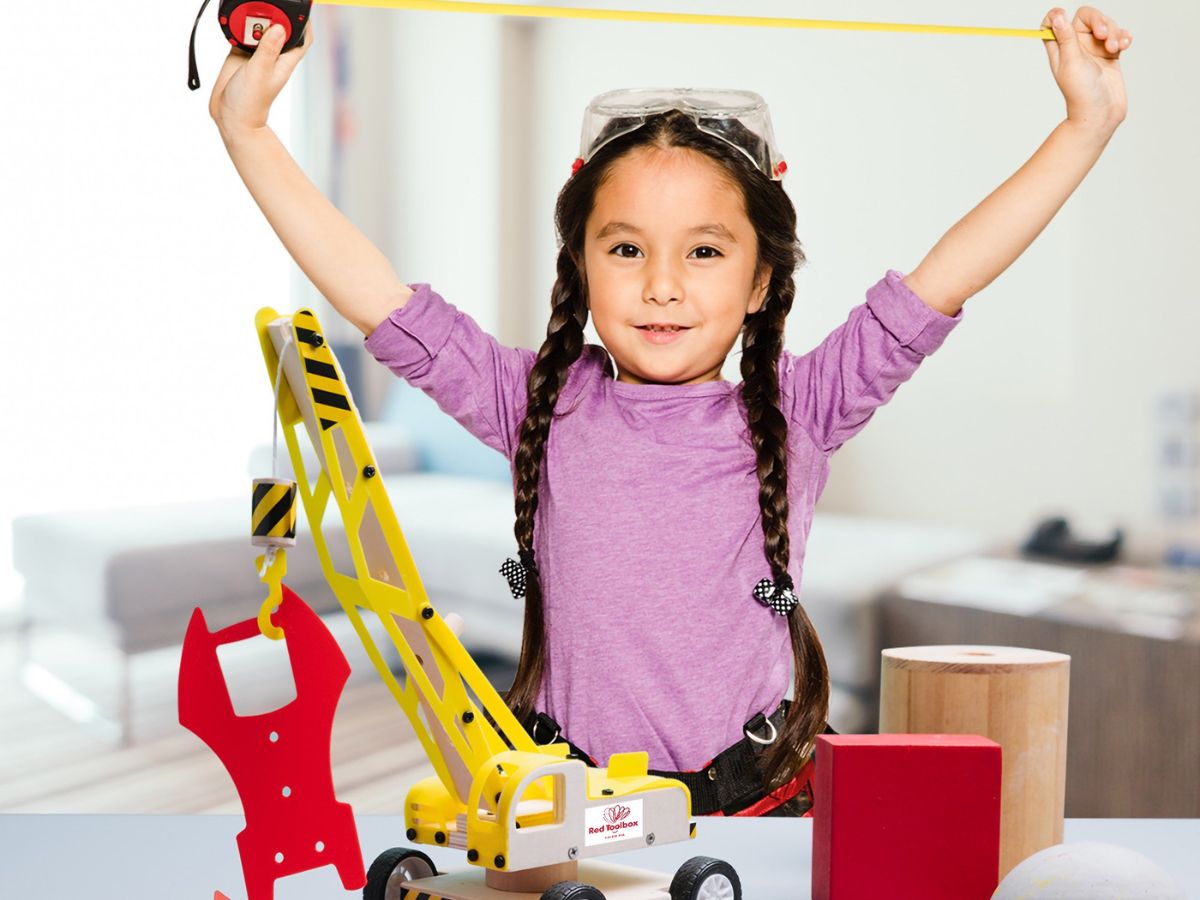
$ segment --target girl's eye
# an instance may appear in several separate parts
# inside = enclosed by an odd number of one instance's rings
[[[643,253],[633,244],[619,244],[609,252],[623,259],[635,259]],[[687,256],[698,259],[715,259],[721,256],[721,252],[715,247],[704,246],[696,248]]]

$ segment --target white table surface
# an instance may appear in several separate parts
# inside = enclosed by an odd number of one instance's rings
[[[234,838],[245,822],[240,816],[197,816],[0,814],[0,899],[33,900],[49,896],[86,898],[90,900],[211,899],[216,889],[236,900],[247,900]],[[737,868],[747,900],[810,899],[812,819],[726,820],[700,817],[695,840],[605,857],[613,862],[670,872],[691,856],[704,855],[724,858]],[[1174,877],[1191,897],[1200,900],[1200,819],[1067,819],[1064,841],[1097,841],[1120,845],[1143,853]],[[344,891],[332,866],[276,881],[275,900],[341,900],[362,895]],[[387,847],[405,845],[403,817],[361,816],[358,821],[360,843],[367,863]],[[442,872],[468,867],[462,852],[422,846]]]

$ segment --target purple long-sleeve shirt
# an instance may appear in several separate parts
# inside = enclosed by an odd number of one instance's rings
[[[764,551],[756,472],[739,384],[721,380],[685,385],[619,383],[605,373],[606,349],[589,344],[569,371],[545,445],[533,546],[543,586],[548,662],[538,705],[562,726],[564,734],[603,763],[615,751],[647,750],[652,769],[694,771],[742,737],[743,724],[757,712],[772,713],[790,685],[791,650],[787,622],[751,596],[756,582],[772,576]],[[858,431],[961,320],[930,308],[902,282],[902,273],[890,269],[841,325],[802,357],[783,351],[779,363],[780,403],[788,422],[789,570],[803,605],[802,567],[814,506],[827,481],[830,455]],[[425,284],[417,284],[407,304],[391,313],[364,342],[371,355],[432,398],[478,438],[512,461],[527,403],[526,382],[536,353],[503,346]]]

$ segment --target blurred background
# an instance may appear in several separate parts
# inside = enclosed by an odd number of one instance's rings
[[[229,622],[258,612],[246,523],[248,479],[270,465],[271,397],[252,323],[258,307],[317,309],[370,422],[400,520],[432,598],[467,618],[465,640],[503,688],[520,637],[520,614],[496,568],[514,550],[508,466],[363,354],[359,334],[337,318],[290,260],[231,165],[206,104],[227,48],[210,8],[197,31],[202,89],[187,91],[185,47],[194,11],[176,8],[145,28],[119,16],[67,15],[47,26],[42,10],[10,10],[9,33],[27,35],[0,58],[5,129],[0,180],[6,235],[0,246],[0,290],[10,331],[0,500],[0,809],[46,811],[216,811],[238,808],[220,763],[173,719],[179,642],[193,606],[219,606]],[[1200,567],[1200,299],[1188,270],[1200,239],[1199,102],[1187,64],[1200,7],[1116,1],[1100,7],[1136,35],[1123,63],[1130,114],[1084,183],[1024,256],[966,306],[963,323],[859,436],[836,453],[814,525],[801,593],[824,639],[835,686],[831,723],[842,732],[874,727],[880,647],[926,643],[1005,643],[1073,653],[1068,815],[1200,816],[1200,723],[1192,689],[1200,675],[1197,574]],[[758,91],[769,103],[805,250],[786,346],[803,354],[841,323],[889,267],[909,273],[949,227],[1020,167],[1066,114],[1040,42],[1034,39],[557,21],[316,6],[314,46],[273,108],[270,123],[312,180],[387,256],[408,283],[427,282],[505,344],[536,348],[544,335],[556,252],[552,206],[577,154],[582,111],[596,93],[629,86],[735,87]],[[344,708],[358,713],[334,731],[339,791],[359,808],[394,811],[425,764],[389,696],[360,657]],[[633,8],[826,19],[1037,28],[1049,6],[981,0],[694,2],[628,5]],[[278,647],[222,655],[247,709],[277,706],[288,663]],[[1097,560],[1020,553],[1035,525],[1061,516]],[[310,559],[309,593],[352,656],[357,645]],[[1129,762],[1126,770],[1087,765],[1096,748]],[[1120,675],[1101,695],[1088,671]],[[1164,776],[1156,753],[1180,767]],[[738,381],[736,353],[724,375]]]

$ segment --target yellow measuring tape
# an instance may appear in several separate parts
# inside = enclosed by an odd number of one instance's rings
[[[745,27],[840,30],[982,35],[1034,38],[1045,40],[1055,40],[1052,29],[1013,29],[891,23],[857,22],[805,19],[600,9],[593,9],[501,3],[461,2],[457,0],[315,0],[319,4],[330,5],[379,7],[424,11],[471,13],[524,17],[685,24],[719,25]]]

